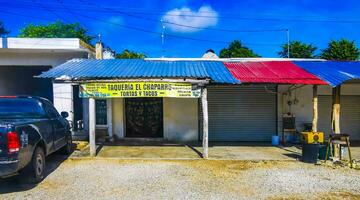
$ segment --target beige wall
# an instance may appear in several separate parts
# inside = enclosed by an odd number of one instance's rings
[[[198,141],[198,99],[188,99],[168,98],[164,98],[163,100],[164,134],[164,139],[171,141],[179,141],[183,142],[188,141]],[[113,130],[114,136],[118,139],[123,138],[125,134],[124,131],[124,98],[114,98],[112,107],[113,115]]]
[[[172,141],[198,141],[198,99],[190,99],[168,98],[164,98],[164,135],[165,139]]]
[[[112,99],[112,116],[113,134],[115,138],[116,139],[120,139],[124,137],[124,99],[122,98],[116,98]]]
[[[289,112],[295,114],[296,119],[296,123],[298,130],[303,130],[303,123],[312,123],[312,111],[313,107],[312,98],[312,85],[308,85],[300,88],[291,92],[291,96],[279,94],[278,97],[278,133],[282,133],[282,114]],[[343,84],[341,88],[341,95],[360,95],[360,84]],[[318,86],[318,95],[332,95],[332,86]],[[287,91],[290,85],[279,85],[278,91],[282,93]],[[294,103],[295,96],[298,100],[298,103],[290,106],[287,105],[287,101],[290,100]]]

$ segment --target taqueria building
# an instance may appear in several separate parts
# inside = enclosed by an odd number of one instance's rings
[[[333,108],[327,101],[333,95],[333,91],[342,86],[341,95],[350,100],[345,102],[354,109],[346,114],[352,116],[354,120],[347,121],[346,127],[351,126],[354,137],[358,137],[360,129],[356,124],[360,124],[360,90],[359,83],[353,80],[360,76],[359,72],[353,72],[347,77],[335,84],[322,76],[298,66],[311,60],[297,61],[274,59],[227,59],[223,60],[185,59],[114,59],[110,60],[78,59],[71,60],[40,75],[39,78],[52,78],[54,82],[54,104],[59,111],[69,111],[74,133],[82,133],[88,136],[94,155],[95,137],[104,133],[112,140],[117,140],[127,138],[142,138],[182,142],[202,142],[204,147],[204,157],[207,157],[207,146],[209,141],[234,142],[243,141],[270,142],[272,135],[284,135],[283,118],[285,114],[296,118],[295,128],[301,131],[305,123],[312,123],[314,106],[319,107],[319,129],[331,130],[330,117],[327,113]],[[313,103],[316,90],[316,98],[327,100],[318,104]],[[312,61],[312,67],[327,61]],[[321,73],[327,72],[322,69]]]

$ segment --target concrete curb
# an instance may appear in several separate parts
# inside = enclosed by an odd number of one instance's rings
[[[131,158],[121,157],[117,158],[113,157],[93,157],[87,156],[85,157],[70,157],[67,159],[72,160],[118,160],[118,161],[125,160],[142,160],[147,161],[145,160],[154,161],[158,160],[161,161],[180,161],[178,160],[189,161],[197,160],[202,161],[200,160],[208,161],[206,160],[213,161],[234,161],[253,162],[273,162],[271,161],[278,162],[301,162],[298,160],[289,159],[269,160],[263,160],[265,159],[259,160],[252,160],[232,159],[226,159],[210,158],[206,159],[200,158]]]

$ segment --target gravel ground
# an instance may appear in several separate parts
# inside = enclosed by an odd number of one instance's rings
[[[65,160],[59,156],[52,156],[48,161],[48,175],[44,181],[37,185],[28,184],[18,177],[0,181],[0,199],[289,199],[360,199],[360,171],[346,168],[332,168],[328,166],[320,166],[291,161],[266,161],[258,162],[244,161],[196,160],[126,160],[82,159],[71,159]]]

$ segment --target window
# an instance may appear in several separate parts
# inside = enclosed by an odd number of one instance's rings
[[[45,109],[47,113],[50,118],[58,118],[60,116],[56,109],[48,102],[45,101],[44,103]]]
[[[96,125],[107,125],[107,105],[106,100],[97,100],[95,101],[96,111]]]
[[[43,117],[45,114],[41,106],[40,102],[34,99],[28,98],[0,98],[0,118],[16,118],[29,117],[36,118]]]

